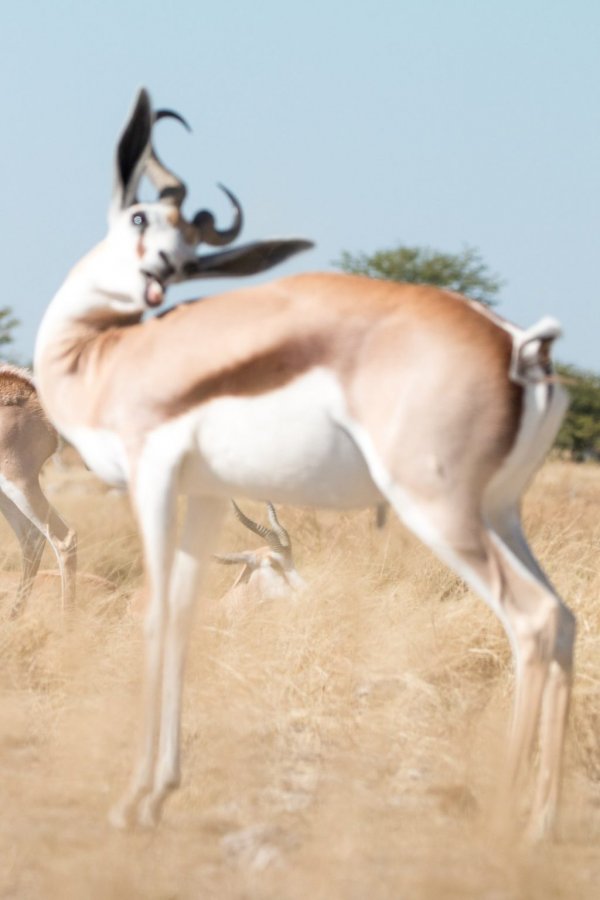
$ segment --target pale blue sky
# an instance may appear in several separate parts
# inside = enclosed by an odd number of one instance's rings
[[[189,209],[209,205],[226,217],[229,211],[214,185],[220,179],[238,194],[246,213],[245,238],[301,234],[316,241],[317,248],[274,272],[330,268],[343,249],[368,252],[400,243],[426,245],[454,253],[467,244],[477,246],[492,270],[506,279],[499,312],[524,325],[549,312],[563,321],[566,338],[557,346],[560,359],[600,370],[597,258],[600,233],[600,5],[592,0],[506,0],[491,2],[460,0],[371,0],[306,0],[302,3],[183,0],[105,0],[101,3],[64,0],[23,0],[0,11],[0,90],[4,140],[0,146],[3,181],[3,303],[11,304],[22,321],[16,350],[24,362],[31,358],[34,336],[42,312],[71,265],[104,234],[114,144],[138,85],[147,85],[157,105],[181,110],[194,128],[191,137],[174,123],[164,122],[157,140],[161,153],[189,183]],[[172,299],[220,290],[219,282],[199,282],[173,292]]]

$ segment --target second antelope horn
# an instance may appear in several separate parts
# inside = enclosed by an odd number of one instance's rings
[[[243,513],[233,499],[231,502],[236,516],[242,524],[254,533],[265,539],[272,548],[278,551],[284,549],[284,547],[281,542],[275,531],[267,528],[259,523],[255,522]]]
[[[291,546],[291,540],[289,534],[279,521],[274,506],[269,500],[266,505],[267,505],[268,514],[271,525],[283,549]]]
[[[175,204],[178,208],[182,205],[187,192],[185,183],[162,163],[153,146],[151,146],[150,156],[146,165],[146,174],[159,193],[159,199]],[[189,124],[179,113],[166,109],[155,111],[154,118],[154,123],[164,118],[172,118],[180,122],[187,130],[191,131]]]
[[[234,194],[223,185],[219,183],[218,187],[227,195],[235,210],[234,222],[230,228],[221,230],[216,228],[214,215],[209,210],[202,210],[196,213],[192,221],[198,233],[200,241],[212,246],[224,246],[234,241],[240,233],[243,223],[243,214],[241,206]]]

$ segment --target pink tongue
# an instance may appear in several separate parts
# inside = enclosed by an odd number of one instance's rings
[[[161,304],[164,298],[164,290],[161,284],[156,280],[150,279],[146,287],[145,296],[146,303],[150,306],[157,306]]]

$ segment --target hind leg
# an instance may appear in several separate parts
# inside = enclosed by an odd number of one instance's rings
[[[552,832],[559,804],[561,784],[561,770],[565,735],[570,702],[572,683],[572,647],[575,636],[575,619],[567,609],[561,628],[563,635],[559,642],[563,644],[566,653],[564,658],[554,659],[550,664],[544,696],[540,729],[540,756],[537,786],[533,802],[529,831],[532,838],[537,841]],[[565,636],[571,634],[571,640],[565,640]]]
[[[504,626],[510,641],[515,662],[516,688],[513,717],[508,749],[508,761],[502,793],[506,814],[514,820],[517,810],[522,776],[536,737],[543,702],[544,712],[540,733],[541,751],[541,766],[531,817],[536,833],[546,833],[552,825],[559,791],[562,748],[570,689],[574,627],[572,615],[553,591],[526,544],[521,530],[511,532],[510,517],[491,523],[484,521],[479,504],[464,496],[463,503],[441,497],[425,502],[414,499],[388,481],[386,487],[387,497],[402,520],[445,562],[450,566],[487,602]],[[507,534],[512,541],[517,552],[507,543]]]
[[[556,815],[559,796],[563,749],[571,690],[575,631],[575,617],[561,600],[535,558],[524,536],[517,511],[513,507],[487,516],[491,540],[505,576],[507,588],[504,594],[505,611],[518,645],[517,693],[513,723],[513,744],[508,776],[517,788],[522,778],[522,768],[531,753],[535,736],[529,714],[530,697],[526,688],[533,683],[541,685],[541,718],[539,726],[539,769],[530,820],[530,833],[537,838],[550,832]],[[539,703],[536,695],[535,704],[539,712]]]

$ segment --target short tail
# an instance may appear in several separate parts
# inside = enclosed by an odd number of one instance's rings
[[[524,386],[542,382],[549,382],[555,380],[550,352],[552,344],[562,333],[561,325],[556,319],[546,316],[537,323],[514,337],[512,355],[509,372],[509,376],[511,380]]]

